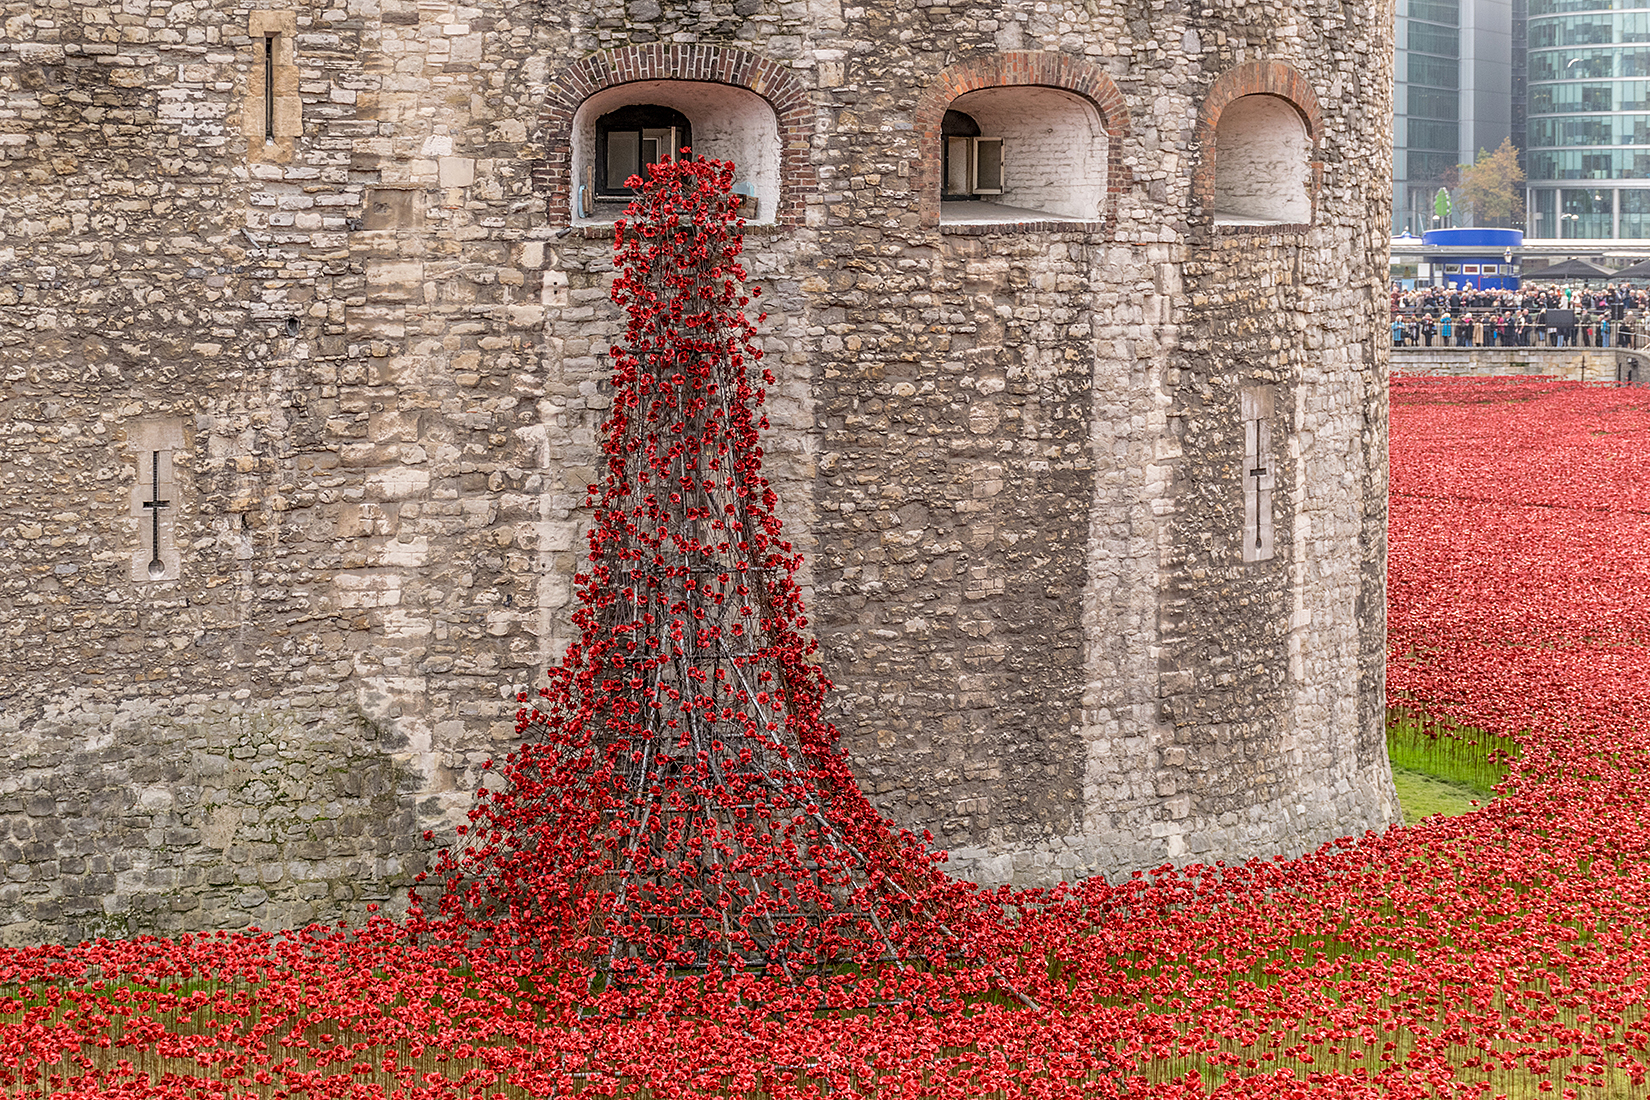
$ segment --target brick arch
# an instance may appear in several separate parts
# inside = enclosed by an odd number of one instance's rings
[[[1092,63],[1051,51],[1014,51],[976,57],[947,67],[920,95],[914,118],[920,153],[914,176],[921,224],[934,227],[939,222],[941,147],[941,121],[951,101],[966,93],[993,87],[1040,86],[1056,88],[1081,96],[1095,105],[1108,136],[1107,167],[1107,204],[1103,216],[1109,220],[1115,213],[1115,196],[1123,186],[1121,144],[1131,125],[1126,101],[1109,75]]]
[[[1256,61],[1238,65],[1217,77],[1200,107],[1194,137],[1201,151],[1201,161],[1193,179],[1194,198],[1207,216],[1211,217],[1215,187],[1216,137],[1218,123],[1225,109],[1236,99],[1251,95],[1267,95],[1283,100],[1295,110],[1306,127],[1312,150],[1308,188],[1314,216],[1322,177],[1321,143],[1324,127],[1323,113],[1316,93],[1303,75],[1291,65],[1278,61]]]
[[[816,190],[814,169],[808,159],[813,137],[813,112],[802,83],[788,67],[761,55],[733,47],[654,43],[607,49],[570,64],[553,75],[539,119],[546,154],[533,170],[535,188],[550,194],[549,225],[569,225],[572,203],[559,201],[570,195],[573,122],[578,108],[592,95],[607,88],[644,81],[673,80],[721,84],[750,90],[766,101],[776,114],[780,139],[780,197],[775,223],[792,226],[802,224],[804,197]]]

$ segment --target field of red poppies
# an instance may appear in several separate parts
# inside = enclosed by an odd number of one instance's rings
[[[1044,891],[974,891],[943,878],[915,840],[877,821],[845,780],[817,706],[828,685],[809,662],[790,571],[754,443],[761,393],[718,366],[752,353],[738,298],[737,244],[679,237],[674,267],[695,299],[721,301],[731,321],[688,319],[697,350],[646,345],[663,330],[645,273],[665,252],[633,253],[618,291],[633,314],[633,355],[623,356],[591,574],[581,580],[585,637],[522,724],[529,741],[503,765],[501,790],[472,816],[473,845],[447,859],[427,911],[362,927],[93,943],[0,952],[0,1097],[750,1097],[1336,1097],[1645,1096],[1650,1063],[1650,826],[1650,397],[1532,380],[1399,382],[1393,393],[1390,694],[1395,707],[1456,720],[1434,726],[1446,736],[1508,735],[1520,746],[1501,796],[1472,814],[1340,841],[1302,859],[1171,870]],[[723,225],[715,197],[693,217]]]
[[[1517,737],[1522,747],[1506,795],[1474,814],[1339,842],[1301,860],[1157,872],[1124,884],[975,898],[971,952],[918,964],[846,967],[801,981],[715,970],[592,989],[588,971],[547,953],[513,958],[441,932],[437,920],[277,935],[256,933],[9,951],[0,956],[0,1093],[11,1096],[157,1097],[944,1096],[1643,1096],[1650,1051],[1644,1007],[1650,974],[1650,721],[1650,554],[1650,399],[1631,391],[1495,380],[1399,383],[1393,398],[1391,696]]]

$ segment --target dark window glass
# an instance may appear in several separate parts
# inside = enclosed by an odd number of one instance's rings
[[[1623,238],[1642,238],[1650,234],[1650,190],[1636,189],[1624,189],[1618,192],[1620,211],[1619,235]]]
[[[1452,89],[1458,88],[1459,70],[1458,62],[1452,59],[1445,59],[1410,53],[1408,57],[1408,75],[1410,84]]]
[[[1458,124],[1453,122],[1436,122],[1424,119],[1410,118],[1407,125],[1408,145],[1412,149],[1458,151],[1460,142]]]
[[[1563,83],[1558,85],[1539,86],[1532,94],[1532,101],[1540,101],[1541,107],[1538,113],[1564,113],[1569,112],[1609,110],[1614,87],[1610,84]]]
[[[1411,22],[1409,26],[1409,37],[1408,48],[1412,51],[1438,55],[1453,58],[1459,55],[1459,34],[1456,29],[1442,27],[1426,23]]]
[[[1559,126],[1559,140],[1555,144],[1566,145],[1608,145],[1613,143],[1613,128],[1609,119],[1583,118],[1568,118],[1562,120]]]
[[[1609,44],[1614,41],[1614,26],[1609,22],[1577,21],[1566,27],[1564,45],[1590,45]]]
[[[1535,219],[1539,224],[1541,231],[1538,235],[1552,237],[1557,235],[1557,191],[1550,189],[1535,190]]]
[[[1561,193],[1561,238],[1599,239],[1611,237],[1613,229],[1613,192],[1609,190],[1594,191],[1565,189]]]
[[[971,116],[957,110],[947,110],[942,119],[942,200],[965,200],[972,197],[975,188],[973,177],[974,139],[981,137],[981,128]]]
[[[1458,3],[1453,0],[1410,0],[1408,14],[1411,19],[1421,20],[1453,26],[1459,25]]]
[[[1459,95],[1452,92],[1421,88],[1411,88],[1408,92],[1408,114],[1412,117],[1451,121],[1457,120],[1459,116]]]
[[[1611,178],[1613,174],[1614,158],[1612,154],[1604,153],[1602,154],[1583,154],[1582,159],[1582,178],[1607,179]]]
[[[1574,56],[1566,61],[1559,79],[1594,79],[1611,77],[1614,72],[1614,56],[1612,51],[1592,51]]]
[[[1457,167],[1457,155],[1453,153],[1412,152],[1408,156],[1409,178],[1413,180],[1440,180]]]
[[[595,186],[598,195],[629,195],[626,180],[632,176],[648,177],[648,168],[653,164],[675,158],[683,148],[691,146],[691,131],[687,118],[674,109],[652,105],[631,105],[602,116],[596,121]]]
[[[1527,14],[1532,16],[1571,12],[1612,10],[1614,5],[1613,0],[1529,0]],[[1625,6],[1634,6],[1637,0],[1628,0]]]

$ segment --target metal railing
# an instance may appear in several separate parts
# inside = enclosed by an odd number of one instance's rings
[[[1502,323],[1475,322],[1468,327],[1452,321],[1447,334],[1438,319],[1431,317],[1433,330],[1429,338],[1425,331],[1428,314],[1399,314],[1393,316],[1389,326],[1394,347],[1470,349],[1559,348],[1643,348],[1650,344],[1650,337],[1633,321],[1600,320],[1561,327],[1527,321],[1521,328],[1515,320]]]

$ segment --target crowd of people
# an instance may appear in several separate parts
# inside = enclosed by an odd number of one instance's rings
[[[1634,346],[1635,319],[1650,307],[1650,291],[1612,284],[1600,288],[1529,284],[1516,289],[1425,287],[1407,291],[1395,286],[1391,292],[1391,331],[1394,346],[1433,347]]]

